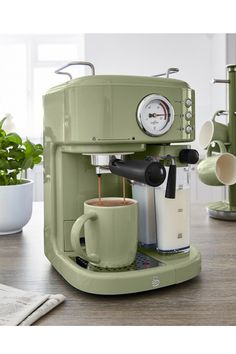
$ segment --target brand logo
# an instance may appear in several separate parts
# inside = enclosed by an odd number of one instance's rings
[[[152,287],[155,288],[159,286],[160,285],[160,281],[158,277],[159,276],[153,276],[152,280],[151,284],[152,282]]]

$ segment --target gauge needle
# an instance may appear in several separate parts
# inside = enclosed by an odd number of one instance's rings
[[[149,113],[149,117],[152,118],[150,117],[164,116],[163,112],[162,114],[154,113]]]

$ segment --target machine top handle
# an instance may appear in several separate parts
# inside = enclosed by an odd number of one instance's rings
[[[72,61],[74,62],[69,62],[69,63],[63,66],[56,70],[55,71],[56,74],[60,74],[69,76],[70,80],[72,79],[72,75],[70,73],[61,71],[62,70],[70,66],[78,65],[82,65],[89,66],[91,68],[92,74],[93,75],[95,75],[95,68],[93,64],[89,62],[81,61]]]
[[[166,74],[166,78],[169,78],[169,75],[172,74],[179,72],[179,69],[177,68],[168,68],[167,72],[161,74],[153,75],[153,77],[158,77],[165,76]]]

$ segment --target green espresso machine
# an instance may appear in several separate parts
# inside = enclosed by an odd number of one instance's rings
[[[199,251],[190,244],[190,205],[189,164],[198,162],[198,153],[187,145],[195,139],[195,101],[194,90],[184,81],[168,78],[179,69],[174,68],[168,69],[167,73],[148,77],[141,76],[95,75],[94,66],[88,62],[71,62],[55,72],[68,75],[70,80],[49,90],[44,97],[44,188],[45,226],[44,230],[45,254],[55,269],[74,287],[88,293],[109,295],[133,293],[156,289],[186,281],[195,277],[200,273],[201,259]],[[84,213],[83,205],[86,200],[98,197],[98,175],[102,182],[102,197],[121,197],[123,192],[122,182],[125,176],[126,196],[138,200],[139,206],[139,245],[134,263],[127,267],[114,269],[92,266],[76,254],[71,244],[71,229],[77,218]],[[141,180],[143,169],[149,163],[161,170],[166,170],[166,180],[157,183],[157,176],[149,175],[149,179]],[[91,69],[92,75],[72,79],[71,74],[63,70],[72,65],[86,65]]]

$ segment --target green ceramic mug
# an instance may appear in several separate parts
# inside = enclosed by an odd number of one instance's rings
[[[77,219],[73,225],[71,232],[71,243],[76,255],[87,261],[93,265],[104,268],[118,268],[131,265],[134,261],[136,256],[138,240],[138,203],[136,200],[127,198],[125,205],[123,198],[109,197],[111,198],[102,198],[102,203],[100,203],[98,198],[89,200],[84,203],[84,214]],[[82,248],[80,242],[80,233],[84,225],[85,248]]]
[[[236,158],[233,154],[228,153],[223,142],[219,141],[213,141],[210,145],[207,150],[207,158],[203,160],[199,163],[197,168],[198,172],[198,175],[200,179],[204,184],[213,186],[232,185],[236,183]],[[214,152],[215,149],[220,152]]]
[[[205,149],[209,146],[212,141],[221,141],[225,143],[229,141],[228,131],[228,127],[224,124],[215,121],[216,117],[227,114],[227,112],[223,110],[218,110],[214,115],[212,120],[204,123],[200,131],[199,138],[199,143],[202,148]]]

